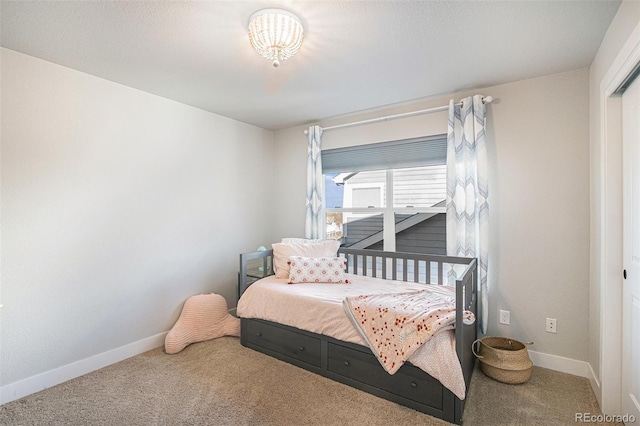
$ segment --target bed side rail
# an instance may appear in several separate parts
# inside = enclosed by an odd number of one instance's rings
[[[472,262],[473,258],[410,253],[388,252],[384,251],[340,248],[338,252],[347,258],[347,272],[353,274],[395,280],[427,284],[443,284],[450,265],[468,265]]]
[[[274,274],[273,263],[273,250],[268,250],[264,251],[260,251],[244,253],[240,254],[239,259],[238,286],[238,299],[251,284],[261,278]]]

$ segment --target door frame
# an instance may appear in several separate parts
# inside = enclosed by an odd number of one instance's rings
[[[598,347],[600,380],[597,395],[603,412],[611,415],[621,414],[622,312],[622,235],[623,176],[622,171],[622,97],[615,92],[640,61],[640,22],[631,34],[608,70],[600,85],[600,165],[600,219],[599,223],[600,251],[599,261],[600,319],[599,323],[600,339]]]

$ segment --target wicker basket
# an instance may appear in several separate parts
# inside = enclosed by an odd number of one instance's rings
[[[519,384],[528,381],[531,375],[533,365],[529,357],[526,346],[534,343],[531,342],[523,343],[516,340],[502,337],[484,337],[473,342],[472,349],[474,354],[480,361],[480,365],[483,372],[488,376],[498,381],[509,384]],[[477,343],[479,343],[479,348],[477,354],[475,348]]]

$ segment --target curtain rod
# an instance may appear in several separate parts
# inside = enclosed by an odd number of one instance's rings
[[[322,128],[323,131],[341,128],[354,126],[358,125],[367,124],[394,119],[436,112],[448,110],[449,105],[442,106],[410,112],[381,117],[359,121],[337,125],[325,127]],[[490,103],[494,100],[492,96],[487,96],[483,98],[483,102],[486,104]],[[458,106],[462,105],[462,102],[459,102],[454,105]],[[308,134],[308,130],[304,130],[304,134]]]

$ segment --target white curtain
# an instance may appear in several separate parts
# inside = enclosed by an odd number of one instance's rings
[[[322,128],[318,126],[310,126],[308,133],[307,170],[306,205],[305,218],[305,234],[306,238],[317,239],[324,238],[324,221],[322,215],[322,206],[323,204],[322,195],[323,180],[321,158],[321,142]]]
[[[453,256],[474,257],[478,259],[478,274],[480,286],[480,312],[479,316],[481,331],[486,334],[488,317],[488,284],[487,280],[488,262],[488,234],[489,214],[486,143],[485,136],[486,108],[481,95],[462,99],[462,106],[456,106],[452,100],[449,107],[447,146],[447,192],[446,196],[447,242],[447,254]]]

